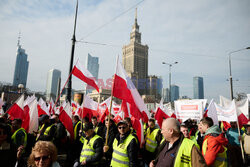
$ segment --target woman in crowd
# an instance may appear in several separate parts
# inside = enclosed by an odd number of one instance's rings
[[[28,166],[31,167],[60,167],[59,163],[57,161],[56,163],[57,157],[57,150],[55,146],[52,142],[44,141],[38,141],[33,148],[28,160]]]

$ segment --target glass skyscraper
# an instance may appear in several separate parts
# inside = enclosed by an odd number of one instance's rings
[[[60,71],[56,69],[52,69],[48,71],[47,78],[46,95],[46,100],[48,101],[52,98],[54,100],[56,99],[58,92],[60,88],[60,83],[61,75],[61,71]]]
[[[196,77],[193,77],[193,98],[196,99],[204,99],[204,91],[203,78],[198,76],[194,76]]]
[[[179,99],[179,86],[175,85],[171,85],[171,101],[174,101]]]
[[[96,81],[98,80],[99,66],[99,59],[98,57],[94,57],[92,56],[88,53],[87,59],[86,61],[86,65],[87,69],[93,76],[94,78],[95,76]],[[93,91],[89,89],[85,91],[87,92],[85,93],[90,93]]]
[[[18,86],[19,84],[23,84],[24,88],[26,88],[27,79],[28,71],[29,62],[27,60],[28,56],[25,52],[25,50],[21,48],[20,42],[20,38],[19,36],[17,47],[17,54],[15,68],[13,83],[13,86]]]

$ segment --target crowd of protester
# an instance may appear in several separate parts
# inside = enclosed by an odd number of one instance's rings
[[[205,117],[197,122],[196,120],[187,120],[181,123],[174,118],[165,119],[162,124],[161,129],[153,117],[150,118],[148,122],[144,124],[144,142],[140,143],[136,132],[132,127],[132,123],[130,117],[125,119],[116,124],[112,118],[107,116],[103,122],[98,121],[98,118],[94,116],[89,120],[88,116],[81,120],[76,114],[72,119],[74,131],[74,135],[73,139],[69,137],[69,133],[61,122],[56,114],[51,116],[45,115],[40,116],[39,121],[39,130],[28,135],[22,127],[22,120],[18,119],[10,120],[7,113],[0,116],[0,158],[1,166],[8,167],[41,167],[39,166],[48,167],[82,167],[104,167],[108,166],[117,167],[130,167],[145,166],[156,167],[189,166],[199,167],[204,166],[214,166],[218,167],[235,166],[250,166],[250,122],[242,128],[239,135],[237,124],[236,122],[231,122],[231,128],[226,130],[223,126],[214,125],[213,121],[210,117]],[[241,150],[241,142],[243,143]]]

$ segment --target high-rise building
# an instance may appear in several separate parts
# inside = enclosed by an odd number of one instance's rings
[[[179,86],[175,85],[171,85],[171,101],[174,101],[179,99]]]
[[[149,95],[153,95],[157,101],[160,101],[162,92],[162,79],[154,75],[150,75],[149,77],[148,75],[147,86],[148,90],[147,94]]]
[[[162,95],[163,101],[164,103],[169,102],[169,89],[167,88],[163,88],[162,91]]]
[[[98,79],[99,67],[99,57],[95,57],[91,56],[88,52],[88,54],[86,62],[87,69],[93,76],[94,77],[97,79]]]
[[[204,99],[204,91],[203,78],[198,76],[194,76],[196,77],[193,77],[193,98],[196,99]]]
[[[25,50],[21,48],[20,41],[20,35],[18,38],[17,50],[17,54],[15,68],[13,83],[14,86],[18,86],[19,84],[23,84],[24,88],[26,88],[27,79],[28,71],[29,62],[27,60],[28,56],[25,52]]]
[[[94,57],[92,56],[88,53],[87,59],[86,61],[86,65],[87,69],[93,76],[93,78],[94,76],[96,80],[98,80],[99,66],[99,59],[98,57]],[[92,89],[88,89],[87,88],[86,93],[91,93],[92,91]]]
[[[127,45],[123,46],[122,51],[123,52],[122,63],[128,75],[131,79],[141,95],[146,93],[147,92],[146,81],[148,77],[148,46],[146,45],[142,45],[141,42],[141,34],[139,31],[139,26],[137,23],[137,9],[136,9],[134,26],[133,24],[132,28],[132,32],[130,34],[130,43]]]
[[[56,98],[60,90],[60,85],[61,75],[61,71],[60,71],[56,69],[52,69],[48,71],[47,75],[47,79],[46,94],[46,100],[48,101],[52,98],[54,100],[56,100]]]

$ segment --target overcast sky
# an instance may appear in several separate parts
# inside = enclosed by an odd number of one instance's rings
[[[172,67],[172,83],[180,86],[180,95],[186,95],[193,98],[193,76],[201,76],[204,80],[204,90],[205,98],[213,98],[218,99],[219,95],[230,97],[229,83],[227,80],[229,76],[228,53],[235,50],[250,47],[250,0],[244,0],[147,0],[143,1],[139,0],[79,0],[79,13],[77,23],[76,37],[78,41],[82,41],[106,44],[100,45],[77,42],[75,50],[75,61],[79,58],[81,63],[85,64],[87,53],[99,57],[100,68],[98,77],[104,79],[111,78],[114,72],[117,55],[122,55],[122,46],[128,44],[135,15],[135,7],[138,7],[138,22],[142,36],[142,43],[149,46],[149,73],[164,77],[164,87],[168,87],[168,66],[162,64],[162,60],[169,63],[180,62]],[[62,84],[66,81],[69,70],[69,65],[75,8],[76,0],[7,0],[0,0],[0,81],[13,83],[18,34],[21,30],[21,44],[28,55],[29,66],[27,87],[34,91],[45,91],[47,74],[48,70],[54,68],[62,71]],[[250,50],[243,51],[232,54],[232,67],[233,79],[238,80],[234,82],[234,93],[242,92],[250,94]],[[84,89],[83,83],[73,76],[73,89]]]

